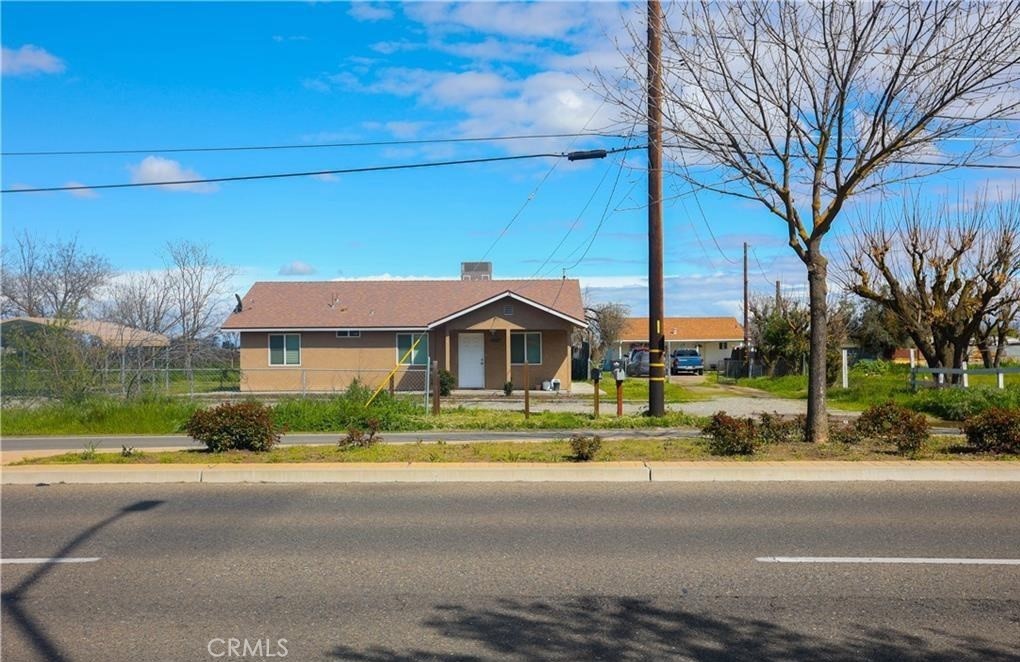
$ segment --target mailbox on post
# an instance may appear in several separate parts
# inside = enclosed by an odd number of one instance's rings
[[[626,377],[625,362],[621,359],[616,359],[611,362],[611,366],[616,385],[617,417],[623,416],[623,394],[622,389],[623,383]]]
[[[593,382],[597,383],[601,380],[601,376],[602,372],[598,367],[592,367],[590,373],[590,378]]]

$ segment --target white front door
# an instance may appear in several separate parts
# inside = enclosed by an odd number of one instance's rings
[[[458,337],[458,388],[484,388],[485,382],[484,351],[484,333],[461,333]]]

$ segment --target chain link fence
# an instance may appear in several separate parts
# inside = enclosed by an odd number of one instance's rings
[[[322,369],[278,368],[245,370],[227,367],[206,368],[82,369],[51,370],[27,369],[4,365],[0,374],[0,385],[4,398],[34,398],[63,399],[86,396],[135,397],[140,395],[185,396],[220,394],[319,395],[345,392],[354,382],[373,390],[381,387],[390,392],[408,394],[427,394],[430,387],[429,373],[425,366],[403,366],[392,375],[388,370],[362,369]]]

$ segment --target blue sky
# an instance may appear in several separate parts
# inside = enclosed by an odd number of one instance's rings
[[[636,17],[634,7],[609,3],[415,4],[335,3],[5,3],[1,6],[4,56],[2,136],[4,150],[140,149],[137,154],[3,158],[4,189],[335,169],[624,146],[623,138],[592,138],[272,151],[160,153],[164,148],[381,141],[600,131],[627,133],[617,110],[588,89],[593,66],[609,69],[620,62],[613,39],[626,40],[625,21]],[[181,187],[3,195],[3,241],[24,230],[44,239],[76,239],[124,272],[158,268],[163,244],[186,238],[209,244],[214,254],[239,270],[235,288],[242,292],[255,280],[457,276],[460,260],[492,260],[496,277],[560,277],[565,266],[597,300],[618,300],[645,315],[646,216],[642,153],[578,163],[543,159],[440,168]],[[752,289],[770,292],[777,278],[795,289],[804,281],[803,269],[783,243],[785,226],[748,203],[703,194],[668,203],[665,210],[667,315],[740,315],[742,241],[753,244]],[[942,182],[950,186],[973,181],[959,177]],[[682,191],[666,181],[667,196]]]

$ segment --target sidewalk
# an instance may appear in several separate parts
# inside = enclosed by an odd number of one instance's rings
[[[781,462],[727,461],[689,461],[682,462],[504,463],[343,463],[297,464],[144,465],[6,466],[0,470],[0,483],[7,485],[164,483],[428,483],[451,482],[749,482],[794,481],[805,482],[897,481],[970,482],[1020,482],[1020,462],[990,461],[893,461],[871,462],[797,461]]]

